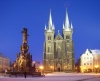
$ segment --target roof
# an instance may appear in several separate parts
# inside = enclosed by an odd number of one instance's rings
[[[100,54],[100,50],[98,49],[94,49],[96,50],[91,50],[92,54]]]
[[[1,53],[0,52],[0,57],[7,58],[6,56],[5,56]]]
[[[58,35],[54,38],[57,40],[63,40],[63,38],[60,34],[59,32]]]

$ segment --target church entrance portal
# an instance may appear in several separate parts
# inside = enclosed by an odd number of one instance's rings
[[[58,72],[60,72],[60,68],[58,68]]]
[[[57,65],[57,72],[60,72],[61,70],[61,66],[59,62]]]

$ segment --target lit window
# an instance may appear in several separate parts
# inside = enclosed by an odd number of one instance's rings
[[[92,63],[89,64],[92,65]]]
[[[89,65],[89,63],[86,64]]]

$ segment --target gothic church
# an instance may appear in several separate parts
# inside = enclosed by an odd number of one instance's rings
[[[55,33],[55,27],[52,21],[51,11],[50,9],[50,14],[49,19],[48,26],[47,28],[45,24],[45,38],[44,47],[43,60],[44,70],[48,72],[50,71],[51,72],[73,72],[74,70],[74,48],[72,36],[73,32],[73,28],[72,23],[70,25],[67,11],[66,9],[66,14],[65,23],[63,23],[62,30],[63,34],[61,35],[58,30],[58,34],[56,36]]]

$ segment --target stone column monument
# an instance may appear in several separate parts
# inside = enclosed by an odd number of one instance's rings
[[[13,65],[15,66],[13,66],[14,70],[14,71],[21,72],[26,72],[24,71],[28,72],[31,72],[32,70],[32,55],[28,52],[29,48],[28,44],[27,46],[28,40],[28,36],[30,36],[26,33],[28,32],[27,28],[23,28],[23,31],[22,32],[23,36],[22,45],[21,45],[19,54],[17,54],[17,56],[16,60]]]

